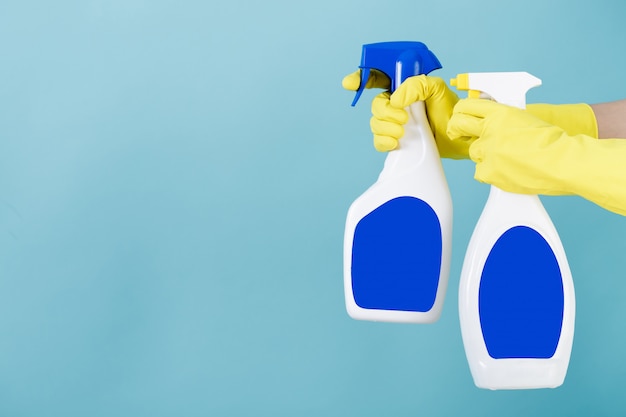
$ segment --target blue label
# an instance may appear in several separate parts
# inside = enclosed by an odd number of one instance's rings
[[[479,290],[479,308],[480,322],[484,339],[489,355],[494,359],[513,358],[549,358],[554,355],[560,338],[563,319],[564,303],[563,285],[561,271],[553,251],[544,238],[534,229],[524,226],[516,226],[506,231],[495,243],[485,263],[481,278]]]
[[[440,275],[442,252],[442,240],[440,222],[434,210],[424,201],[413,197],[398,197],[383,204],[361,219],[355,228],[352,257],[352,288],[356,304],[363,308],[374,309],[426,312],[431,309],[435,301]]]

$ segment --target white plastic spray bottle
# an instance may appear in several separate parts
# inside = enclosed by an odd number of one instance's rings
[[[556,230],[537,195],[511,194],[492,185],[489,197],[471,238],[462,269],[459,292],[459,316],[465,350],[475,384],[480,388],[497,389],[557,388],[563,383],[568,367],[574,334],[575,302],[573,281],[564,250]],[[477,73],[461,74],[450,82],[461,90],[470,90],[470,97],[486,96],[504,104],[525,108],[525,96],[528,89],[542,84],[539,79],[525,72],[505,73]]]
[[[409,116],[404,135],[399,141],[399,147],[388,154],[382,171],[377,181],[351,205],[347,214],[344,243],[344,286],[347,311],[352,318],[364,320],[415,323],[432,323],[440,317],[447,284],[450,264],[452,219],[452,202],[436,145],[426,116],[424,102],[417,102],[407,108]],[[434,55],[422,42],[385,42],[363,45],[361,64],[361,85],[352,104],[357,101],[368,79],[370,70],[375,69],[390,77],[392,91],[410,76],[425,74],[442,66]]]

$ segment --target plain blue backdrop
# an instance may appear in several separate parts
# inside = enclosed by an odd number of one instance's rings
[[[474,182],[471,161],[443,161],[455,206],[453,258],[449,289],[441,321],[423,326],[351,321],[344,309],[341,242],[348,205],[375,180],[385,156],[373,150],[369,128],[369,101],[375,93],[366,91],[357,108],[349,107],[353,94],[341,89],[341,78],[358,67],[362,43],[401,40],[425,41],[445,66],[434,74],[446,79],[470,71],[529,71],[543,80],[543,85],[529,93],[528,102],[601,102],[625,97],[626,6],[621,0],[429,1],[285,1],[61,0],[56,2],[0,0],[0,417],[61,416],[563,416],[625,416],[626,220],[577,197],[551,197],[542,199],[561,235],[574,275],[578,307],[574,347],[566,384],[555,390],[490,392],[474,387],[464,354],[459,327],[457,301],[458,278],[465,248],[488,193],[488,186]]]

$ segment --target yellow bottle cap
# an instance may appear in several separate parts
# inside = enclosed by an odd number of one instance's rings
[[[468,73],[464,73],[462,74],[458,74],[456,78],[452,78],[450,81],[451,86],[455,87],[459,90],[468,90],[469,88],[469,75]]]

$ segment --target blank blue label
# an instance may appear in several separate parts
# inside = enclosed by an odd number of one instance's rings
[[[493,247],[485,263],[479,289],[479,314],[484,339],[489,355],[495,359],[512,358],[549,358],[554,355],[560,338],[564,307],[564,297],[561,271],[556,258],[550,246],[538,232],[526,226],[516,226],[506,231],[497,241]]]
[[[374,309],[426,312],[431,309],[435,301],[440,275],[442,252],[442,240],[440,223],[435,211],[425,202],[415,197],[399,197],[385,203],[361,219],[355,228],[352,257],[352,288],[356,304],[363,308]]]

